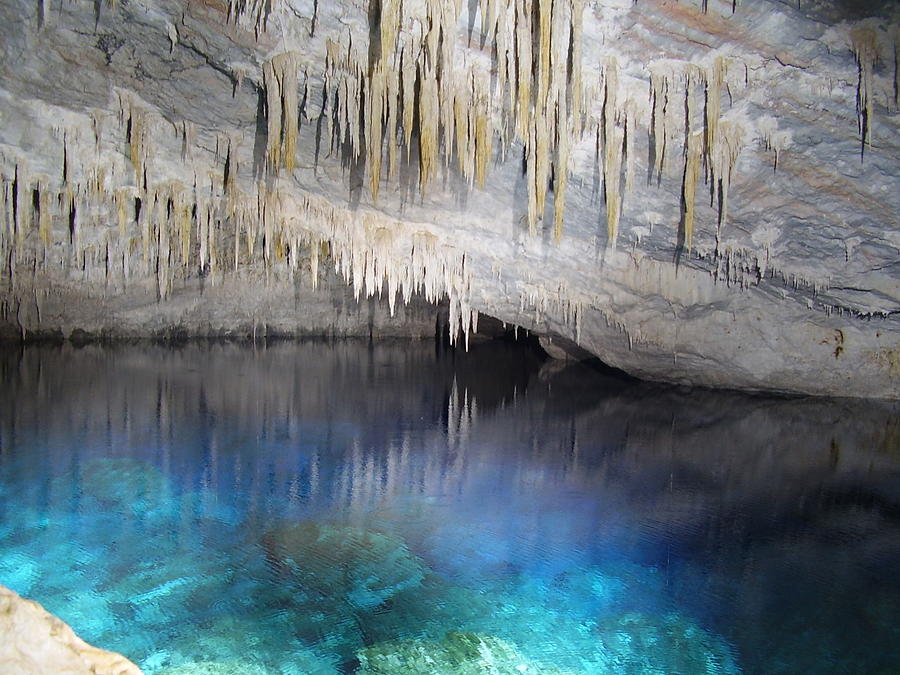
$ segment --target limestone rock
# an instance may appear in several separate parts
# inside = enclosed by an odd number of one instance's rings
[[[621,616],[607,619],[600,622],[597,628],[601,648],[617,672],[637,672],[663,675],[669,673],[693,673],[711,675],[737,675],[740,670],[726,643],[721,639],[680,616],[675,614],[659,617],[633,612]]]
[[[37,603],[22,598],[7,588],[0,586],[0,670],[6,675],[43,675],[50,673],[57,675],[140,675],[141,671],[123,656],[94,647],[81,640],[68,625],[47,612]]]
[[[565,671],[550,666],[537,664],[522,656],[513,645],[497,637],[466,632],[448,632],[442,640],[409,640],[381,643],[360,651],[358,655],[361,666],[358,675],[421,675],[425,673],[432,675],[520,675],[524,674],[565,675]]]
[[[353,607],[368,608],[375,607],[390,599],[396,592],[417,586],[424,578],[425,568],[422,562],[411,554],[403,540],[390,534],[365,530],[350,526],[336,526],[308,521],[273,529],[263,536],[263,546],[271,566],[312,596],[343,599]]]

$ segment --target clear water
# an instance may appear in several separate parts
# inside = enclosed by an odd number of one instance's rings
[[[560,369],[511,344],[476,344],[468,354],[442,351],[429,343],[381,344],[345,342],[267,345],[189,344],[183,347],[32,347],[0,353],[0,583],[43,604],[93,644],[123,653],[149,673],[900,673],[900,418],[895,404],[772,398],[666,388],[624,381],[583,366]]]

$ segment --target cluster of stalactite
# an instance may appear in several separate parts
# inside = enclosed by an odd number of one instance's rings
[[[740,59],[713,51],[702,64],[663,59],[646,65],[651,77],[638,88],[613,55],[588,64],[581,53],[585,0],[479,0],[480,32],[487,50],[457,50],[462,0],[381,0],[374,46],[326,39],[324,59],[285,48],[264,60],[258,82],[265,94],[266,180],[248,181],[238,162],[242,138],[206,130],[217,138],[214,162],[196,158],[198,129],[188,121],[167,122],[132,94],[120,91],[116,113],[94,112],[89,124],[46,130],[58,140],[62,158],[58,177],[30,173],[27,157],[0,155],[0,252],[11,277],[22,260],[44,265],[53,256],[87,275],[98,269],[119,280],[154,278],[160,299],[169,297],[179,281],[198,273],[209,278],[258,260],[292,274],[307,264],[315,281],[323,250],[359,295],[387,292],[390,303],[420,291],[430,299],[451,298],[451,334],[468,333],[478,319],[469,301],[471,290],[466,256],[439,236],[437,227],[392,219],[373,209],[351,212],[315,194],[301,191],[289,178],[297,167],[304,104],[321,96],[323,137],[331,149],[365,165],[373,203],[385,181],[395,181],[402,161],[418,165],[419,190],[427,192],[441,170],[455,171],[472,185],[485,186],[491,165],[521,151],[528,192],[527,215],[532,232],[542,223],[552,193],[554,232],[561,235],[565,217],[567,183],[577,145],[592,142],[602,172],[608,247],[616,247],[624,201],[635,180],[636,137],[648,131],[652,176],[681,182],[680,228],[686,250],[692,250],[698,192],[704,184],[718,213],[717,234],[727,221],[729,190],[740,154],[754,137],[774,156],[773,169],[792,139],[771,116],[754,121],[722,106],[748,84],[748,68]],[[870,142],[874,95],[874,67],[884,51],[884,30],[861,23],[848,34],[859,69],[858,114],[863,145]],[[181,159],[192,179],[175,179],[154,168],[161,124],[172,124],[180,135]],[[588,302],[567,290],[526,292],[529,306],[554,307],[580,330],[581,307]],[[231,3],[232,16],[249,16],[260,32],[278,3],[245,0]],[[253,69],[245,64],[235,68],[235,88]],[[309,91],[321,81],[324,92]],[[732,275],[729,255],[725,278]]]
[[[44,130],[61,138],[61,180],[29,173],[27,159],[0,152],[0,256],[14,291],[17,269],[54,266],[81,274],[86,281],[102,281],[107,288],[154,281],[159,299],[167,299],[186,279],[198,273],[214,283],[222,273],[262,260],[267,270],[291,276],[307,268],[315,286],[323,256],[354,288],[357,297],[386,294],[392,313],[398,299],[405,303],[418,293],[433,303],[449,297],[451,341],[477,328],[477,314],[470,305],[470,278],[465,253],[442,241],[429,225],[401,222],[375,211],[352,212],[324,198],[276,184],[248,194],[239,189],[236,139],[220,136],[215,159],[217,170],[203,172],[207,165],[194,165],[186,148],[182,160],[192,168],[193,183],[170,178],[155,168],[154,153],[162,147],[166,122],[136,97],[120,92],[118,116],[95,113],[89,126]],[[182,147],[187,148],[197,130],[190,124],[180,124]],[[119,147],[128,161],[114,162]],[[284,165],[290,142],[283,141]]]

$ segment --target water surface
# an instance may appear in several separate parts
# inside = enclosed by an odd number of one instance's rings
[[[432,343],[309,342],[256,345],[193,342],[183,346],[37,346],[0,352],[0,581],[63,618],[87,641],[127,655],[149,673],[481,673],[488,662],[500,673],[890,673],[900,664],[900,423],[895,404],[779,398],[676,389],[625,381],[590,367],[544,364],[528,349],[509,343],[475,343],[468,353],[440,350]]]

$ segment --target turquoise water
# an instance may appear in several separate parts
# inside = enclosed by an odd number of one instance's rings
[[[884,403],[776,398],[667,388],[625,381],[595,369],[542,364],[527,348],[505,343],[475,343],[468,354],[441,350],[432,343],[338,343],[214,344],[162,346],[39,346],[0,352],[0,583],[43,604],[93,644],[125,654],[149,673],[511,673],[888,673],[900,671],[900,420],[897,407]]]

